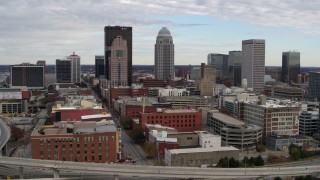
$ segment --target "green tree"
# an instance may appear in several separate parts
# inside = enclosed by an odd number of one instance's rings
[[[132,129],[132,119],[128,117],[124,116],[121,116],[120,118],[120,122],[123,127],[123,128],[127,130]]]
[[[299,148],[295,147],[292,147],[291,149],[291,153],[290,154],[293,159],[296,160],[300,159],[300,152]]]
[[[264,152],[265,150],[265,146],[262,144],[256,144],[256,151],[259,152]]]
[[[135,125],[134,127],[133,125],[132,131],[131,129],[130,135],[134,142],[138,143],[142,143],[145,139],[144,131],[143,130],[139,125]]]
[[[282,178],[280,177],[275,177],[274,180],[282,180]]]
[[[234,168],[238,166],[237,165],[236,161],[233,157],[229,159],[229,166],[230,168]]]
[[[261,156],[260,154],[259,156],[255,158],[255,162],[254,165],[257,166],[263,166],[264,165],[264,161],[262,157]]]

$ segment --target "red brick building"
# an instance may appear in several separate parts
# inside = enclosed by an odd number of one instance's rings
[[[169,109],[165,109],[161,112],[149,113],[140,113],[139,122],[142,127],[145,128],[145,124],[159,124],[163,126],[166,126],[174,128],[179,132],[191,132],[195,131],[202,130],[202,113],[196,110],[186,109],[179,109],[175,110]]]
[[[148,96],[148,89],[146,88],[141,88],[133,89],[131,88],[130,96],[132,97],[147,96]]]
[[[31,138],[32,158],[35,159],[58,160],[65,161],[106,163],[117,162],[117,159],[120,158],[121,147],[119,147],[120,131],[114,123],[106,124],[101,127],[101,123],[98,127],[95,122],[88,122],[81,124],[83,122],[78,122],[74,125],[64,122],[60,122],[54,126],[54,127],[36,130],[32,133]],[[96,131],[97,127],[100,131]]]
[[[140,117],[140,113],[143,112],[143,107],[141,106],[135,106],[127,105],[126,108],[125,116],[131,118],[138,118]],[[156,107],[150,106],[145,106],[145,113],[155,113],[156,111]]]
[[[154,87],[165,87],[164,81],[163,80],[153,79],[148,78],[146,79],[142,79],[141,78],[140,83],[143,83],[143,87],[147,88]]]

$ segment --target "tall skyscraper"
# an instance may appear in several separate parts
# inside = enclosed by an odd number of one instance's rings
[[[216,71],[220,72],[220,75],[218,74],[219,77],[223,79],[227,78],[228,74],[228,55],[225,54],[211,53],[207,55],[207,63],[208,65],[212,65],[216,70]]]
[[[80,56],[76,55],[74,51],[71,55],[66,57],[66,59],[56,59],[56,69],[55,67],[56,73],[56,82],[59,83],[80,83],[81,81],[81,71],[80,60]]]
[[[104,56],[100,56],[96,55],[95,58],[95,77],[97,78],[101,78],[99,77],[105,75],[105,63]]]
[[[110,58],[109,59],[109,68],[110,68],[108,77],[110,81],[116,82],[120,85],[127,85],[128,83],[128,50],[127,41],[120,36],[117,36],[113,41],[111,45],[108,49],[110,50],[111,54]]]
[[[243,40],[242,43],[242,66],[241,73],[242,79],[247,79],[248,87],[258,91],[262,91],[264,87],[265,64],[265,40],[259,39],[253,39],[249,40]]]
[[[24,64],[16,65],[12,65],[11,68],[11,74],[10,72],[11,79],[10,77],[11,82],[10,85],[13,86],[18,86],[37,87],[44,87],[45,83],[44,74],[44,66],[37,65],[26,63],[22,63]]]
[[[71,60],[71,69],[72,67],[71,73],[72,71],[71,75],[71,78],[73,83],[80,83],[81,81],[80,77],[81,75],[80,57],[81,56],[76,55],[74,51],[73,54],[72,54],[66,58],[69,60]]]
[[[309,72],[309,81],[308,98],[311,100],[315,100],[319,101],[320,99],[320,90],[319,92],[320,86],[320,72]]]
[[[123,40],[126,40],[127,46],[127,69],[128,67],[127,73],[128,85],[130,86],[132,83],[132,27],[114,26],[105,26],[104,30],[105,36],[105,44],[104,50],[105,48],[105,74],[107,79],[110,80],[109,74],[111,74],[108,72],[113,70],[108,66],[110,66],[111,52],[109,48],[114,40],[115,39],[119,36],[121,36]]]
[[[72,75],[71,60],[65,59],[56,59],[56,65],[55,69],[56,73],[56,82],[59,83],[72,83]]]
[[[201,63],[202,73],[203,71],[203,77],[197,84],[198,87],[196,88],[201,91],[200,95],[205,96],[213,96],[213,87],[214,87],[216,82],[215,69],[213,65],[204,65],[204,63]]]
[[[230,79],[233,85],[240,86],[241,86],[241,75],[242,57],[242,51],[229,51],[228,65],[228,69],[229,73],[228,79]]]
[[[282,55],[282,79],[281,77],[282,82],[290,84],[293,82],[297,82],[297,75],[300,74],[300,52],[290,51],[286,52],[283,52]]]
[[[174,78],[174,46],[172,37],[170,31],[165,27],[163,27],[159,32],[157,38],[155,46],[155,78],[158,79],[162,80],[166,80]]]

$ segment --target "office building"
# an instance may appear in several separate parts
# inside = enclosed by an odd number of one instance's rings
[[[193,80],[200,80],[201,78],[201,67],[193,67],[190,71],[190,79]]]
[[[163,27],[159,32],[157,38],[155,46],[155,78],[157,79],[164,80],[173,79],[174,77],[174,46],[172,37],[170,31],[165,27]]]
[[[213,87],[215,86],[216,80],[216,76],[215,69],[213,65],[204,65],[203,67],[202,65],[203,77],[199,82],[198,80],[198,91],[199,89],[201,93],[199,94],[202,96],[213,96]]]
[[[104,47],[105,53],[105,73],[106,79],[110,80],[109,74],[110,75],[109,71],[111,71],[112,70],[110,66],[110,61],[112,57],[112,53],[110,48],[108,47],[112,46],[113,41],[119,36],[121,36],[123,41],[124,40],[125,40],[127,45],[127,50],[126,54],[127,58],[127,79],[129,87],[132,83],[132,27],[116,26],[106,26],[104,27],[105,39]]]
[[[100,56],[96,55],[95,58],[95,76],[96,78],[100,78],[100,77],[105,75],[105,66],[104,62],[105,64],[104,56]]]
[[[282,55],[282,82],[290,84],[298,82],[297,81],[297,77],[299,73],[300,75],[300,52],[290,51],[288,52],[283,52]]]
[[[242,57],[242,51],[229,51],[228,64],[228,68],[229,74],[228,79],[231,80],[233,86],[234,85],[240,87],[241,85],[241,75]]]
[[[45,66],[41,66],[27,63],[22,63],[24,64],[16,65],[12,65],[11,68],[11,72],[10,77],[11,75],[10,82],[11,80],[10,85],[14,87],[15,86],[21,86],[34,87],[32,88],[39,87],[43,87],[45,86],[44,67]]]
[[[98,122],[85,122],[81,121],[79,122],[65,121],[54,123],[54,125],[49,127],[39,127],[32,132],[31,137],[32,158],[35,159],[54,160],[65,161],[86,162],[105,163],[114,163],[121,158],[121,147],[120,145],[121,131],[112,120],[104,121],[106,120]]]
[[[80,56],[76,55],[74,51],[73,54],[72,54],[66,58],[71,61],[71,82],[74,83],[80,83],[81,81],[81,71],[80,60]]]
[[[318,133],[318,126],[320,122],[319,111],[319,106],[318,102],[308,102],[306,103],[301,105],[301,111],[299,117],[299,133],[300,135],[311,136],[314,134]]]
[[[309,99],[315,101],[319,101],[320,99],[320,90],[319,92],[320,86],[320,72],[309,72],[309,84],[308,95]]]
[[[262,127],[263,133],[263,137],[275,135],[276,136],[287,135],[291,136],[295,135],[299,135],[299,115],[300,109],[299,105],[292,103],[294,102],[288,101],[289,102],[284,101],[280,102],[279,100],[274,101],[272,100],[268,100],[263,96],[259,96],[259,101],[251,102],[244,102],[244,122],[258,126]]]
[[[228,55],[225,54],[211,53],[207,55],[207,65],[212,65],[216,70],[220,72],[220,78],[225,79],[228,75]]]
[[[265,66],[265,40],[256,39],[252,39],[250,40],[243,40],[242,43],[242,62],[241,75],[242,79],[247,79],[247,86],[248,88],[252,88],[256,91],[262,91],[263,89],[264,84]]]
[[[72,83],[72,71],[71,64],[72,64],[70,60],[58,59],[56,61],[56,65],[55,69],[56,73],[56,83]]]
[[[108,46],[108,50],[110,50],[110,55],[111,55],[108,60],[109,62],[108,80],[114,82],[118,82],[119,85],[124,85],[128,84],[128,50],[127,41],[120,36],[117,36],[112,42],[110,46]]]

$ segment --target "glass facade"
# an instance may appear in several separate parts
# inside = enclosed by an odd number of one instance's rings
[[[283,52],[282,57],[282,82],[290,84],[292,84],[292,82],[297,82],[297,75],[300,74],[300,52]]]

